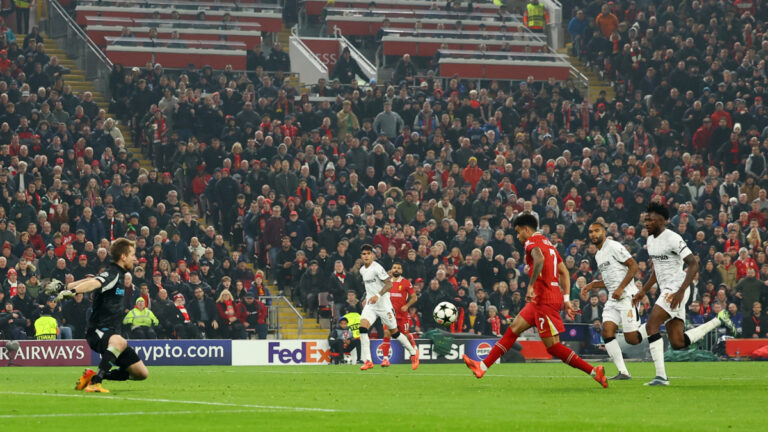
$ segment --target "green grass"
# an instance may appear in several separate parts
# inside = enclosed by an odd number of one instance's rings
[[[481,380],[475,379],[463,365],[424,365],[414,373],[406,364],[360,372],[356,366],[207,367],[151,367],[149,381],[106,382],[111,394],[86,394],[72,390],[81,368],[1,368],[0,377],[0,431],[165,431],[359,431],[560,431],[657,431],[718,430],[751,431],[766,430],[768,399],[768,363],[746,362],[714,363],[668,363],[671,387],[654,389],[642,385],[654,375],[652,363],[628,363],[633,381],[614,383],[606,390],[578,371],[561,364],[498,364]],[[605,365],[609,376],[615,373],[614,365]]]

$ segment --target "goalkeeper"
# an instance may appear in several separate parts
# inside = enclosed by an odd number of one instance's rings
[[[96,276],[87,278],[67,284],[57,280],[51,281],[45,289],[50,294],[56,294],[59,301],[77,294],[94,292],[94,298],[86,336],[86,340],[91,348],[102,356],[98,371],[87,369],[77,382],[76,389],[91,392],[110,393],[102,385],[103,379],[121,381],[129,379],[144,380],[148,375],[148,370],[136,353],[116,330],[121,323],[124,315],[124,278],[132,269],[136,260],[134,243],[124,238],[117,238],[110,247],[111,262],[107,270]],[[117,369],[112,370],[116,365]]]

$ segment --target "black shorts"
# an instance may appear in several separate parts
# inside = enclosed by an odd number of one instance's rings
[[[103,354],[107,350],[111,336],[118,334],[114,329],[108,328],[103,328],[99,329],[89,328],[86,333],[86,340],[92,350],[99,354]]]
[[[86,334],[86,339],[91,349],[99,354],[103,354],[109,346],[109,341],[112,335],[119,334],[112,329],[107,328],[99,329],[89,328]],[[124,369],[140,361],[141,361],[136,352],[129,346],[118,357],[115,365]]]

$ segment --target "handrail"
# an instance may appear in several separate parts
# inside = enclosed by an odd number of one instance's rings
[[[174,29],[181,29],[186,27],[177,27],[174,25],[188,25],[197,28],[206,28],[210,27],[220,30],[260,30],[261,24],[257,22],[231,21],[232,22],[214,21],[176,20],[140,18],[101,16],[86,16],[86,22],[88,26],[107,23],[125,26],[133,25],[154,24],[158,24],[157,28]],[[236,29],[220,29],[219,26],[226,26],[239,27]]]
[[[295,42],[300,49],[309,55],[305,56],[319,69],[324,70],[327,75],[328,69],[326,65],[320,61],[311,49],[303,42],[298,34],[298,26],[294,25],[291,29],[291,40]]]
[[[463,11],[440,11],[436,10],[386,9],[382,8],[366,9],[335,7],[330,7],[325,10],[330,15],[340,14],[343,15],[362,15],[387,17],[400,16],[435,17],[443,17],[456,19],[458,17],[468,20],[475,18],[482,18],[497,19],[502,15],[499,13],[473,12],[469,14]],[[522,22],[522,16],[517,14],[503,15],[514,21]]]
[[[66,21],[70,30],[75,32],[76,35],[86,44],[90,51],[100,59],[110,70],[114,66],[106,55],[90,38],[59,3],[60,2],[54,0],[46,2],[49,9],[52,8]],[[49,28],[47,34],[52,35]],[[48,15],[50,18],[51,14],[49,10]]]
[[[444,35],[460,37],[463,36],[471,36],[480,39],[485,35],[492,37],[486,40],[500,41],[518,39],[535,39],[541,41],[542,39],[540,35],[529,31],[511,32],[486,31],[472,30],[467,30],[459,32],[455,30],[420,29],[394,28],[382,28],[382,31],[387,34],[412,36],[425,34],[428,35]]]
[[[259,300],[263,302],[268,299],[273,300],[270,308],[275,308],[276,313],[274,316],[276,320],[277,339],[282,339],[282,326],[280,325],[279,312],[280,302],[284,302],[297,317],[297,332],[296,339],[300,339],[304,321],[304,317],[285,296],[259,296]],[[269,314],[272,314],[271,310]]]
[[[234,10],[232,11],[247,10],[280,9],[280,4],[267,4],[260,2],[249,3],[237,2],[204,2],[192,1],[160,0],[137,1],[127,0],[80,0],[77,4],[86,5],[96,5],[101,6],[105,5],[124,6],[133,6],[138,5],[147,7],[160,6],[168,6],[172,8],[196,10],[197,12],[201,8],[211,9]]]
[[[104,40],[111,44],[119,44],[125,46],[133,46],[145,43],[159,44],[164,46],[168,45],[179,44],[204,48],[213,48],[225,50],[235,50],[239,49],[243,50],[247,49],[246,43],[238,41],[226,41],[198,40],[176,39],[168,39],[137,37],[111,36],[105,36]]]

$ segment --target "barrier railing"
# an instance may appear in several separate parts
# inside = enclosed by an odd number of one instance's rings
[[[166,8],[197,11],[205,9],[215,10],[250,11],[275,10],[279,12],[281,5],[275,4],[265,3],[261,1],[257,2],[206,2],[175,0],[154,0],[144,1],[122,0],[79,0],[78,5],[120,6],[162,7]]]
[[[115,17],[103,16],[86,16],[86,22],[88,26],[97,25],[106,25],[132,27],[151,27],[169,29],[188,29],[188,28],[201,29],[257,31],[261,31],[261,24],[257,22],[245,22],[241,21],[223,22],[208,21],[159,19],[145,18]]]
[[[40,23],[42,29],[56,42],[57,46],[65,51],[68,57],[76,62],[79,68],[84,71],[86,79],[92,82],[97,89],[109,97],[109,77],[112,67],[112,63],[107,57],[105,53],[101,51],[71,17],[58,1],[53,0],[45,2],[47,18]]]
[[[284,334],[280,316],[280,311],[281,305],[289,310],[289,312],[297,317],[297,329],[296,338],[300,340],[304,322],[303,316],[285,296],[259,296],[259,300],[266,304],[268,300],[272,302],[268,307],[268,329],[270,333],[274,334],[276,339],[281,339],[289,337],[288,335]]]

